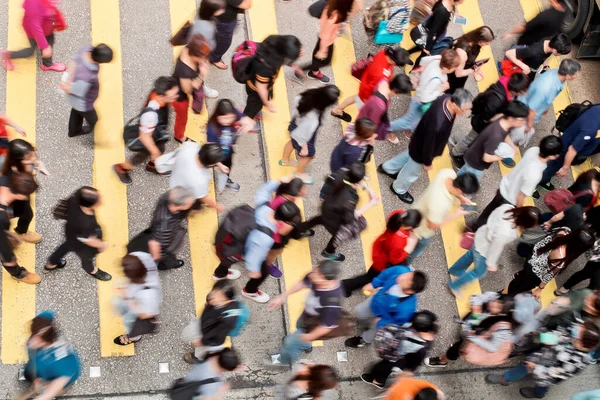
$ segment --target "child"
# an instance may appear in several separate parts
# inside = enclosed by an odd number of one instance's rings
[[[367,118],[359,118],[354,125],[354,129],[349,127],[346,131],[344,137],[334,149],[331,156],[330,167],[332,173],[355,162],[360,162],[364,163],[368,162],[373,150],[373,145],[376,137],[377,125]]]
[[[218,102],[214,111],[208,122],[206,134],[208,143],[217,143],[221,146],[224,156],[222,164],[229,168],[229,174],[225,174],[217,169],[217,187],[220,193],[226,188],[230,188],[236,192],[240,190],[240,185],[229,178],[231,171],[232,163],[232,159],[234,152],[234,147],[239,133],[245,133],[253,130],[256,124],[254,120],[246,116],[237,110],[229,99],[223,99]]]

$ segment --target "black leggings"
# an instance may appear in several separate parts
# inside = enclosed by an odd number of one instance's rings
[[[460,340],[454,343],[447,351],[445,357],[449,360],[453,361],[457,360],[460,356],[460,349],[462,345],[464,340],[460,338]]]
[[[342,280],[342,286],[345,291],[346,297],[350,297],[353,291],[361,289],[364,286],[372,282],[372,280],[380,274],[380,271],[376,270],[372,265],[366,273],[352,278]]]
[[[246,84],[247,101],[244,110],[245,115],[251,118],[255,118],[258,113],[262,110],[263,106],[263,102],[259,95],[257,91],[253,90],[251,87]],[[273,98],[272,88],[269,88],[269,99]]]
[[[34,54],[37,47],[37,43],[34,38],[29,38],[30,47],[26,48],[16,51],[10,51],[10,58],[13,59],[29,58]],[[46,58],[42,58],[42,62],[44,66],[48,67],[53,64],[52,57]],[[53,34],[46,36],[46,40],[52,48],[54,44],[54,35]]]
[[[92,274],[94,268],[94,259],[97,253],[96,249],[89,247],[84,249],[79,245],[75,245],[66,240],[65,242],[55,249],[48,259],[48,263],[52,265],[56,265],[60,263],[61,259],[68,253],[72,251],[76,253],[80,259],[82,267],[88,274]]]
[[[320,44],[320,37],[316,44],[312,54],[312,60],[310,68],[311,71],[317,71],[321,68],[331,64],[334,48],[333,44],[330,45],[327,50],[327,55],[324,59],[320,59],[315,56],[319,52]]]
[[[567,280],[563,286],[566,289],[570,289],[582,281],[590,278],[590,282],[587,288],[594,290],[598,290],[600,287],[600,261],[589,261],[581,270],[575,273]]]
[[[98,117],[94,108],[90,111],[79,111],[72,108],[69,120],[68,131],[68,136],[73,137],[78,135],[90,133],[93,131],[98,119]],[[84,120],[87,121],[88,126],[86,130],[83,129],[83,124]]]
[[[247,283],[245,287],[246,292],[249,293],[257,293],[259,287],[269,275],[266,260],[261,264],[261,276],[258,278],[250,278]]]
[[[527,292],[538,286],[541,282],[540,278],[532,272],[530,265],[526,261],[524,268],[516,274],[515,278],[509,283],[508,290],[508,295],[513,296],[519,293]]]
[[[15,228],[15,232],[22,234],[28,233],[27,232],[30,224],[33,218],[33,211],[30,203],[30,199],[25,200],[19,200],[12,203],[14,217],[19,217],[17,224]]]
[[[238,261],[232,261],[228,259],[223,259],[214,271],[213,275],[218,278],[224,278],[228,275],[228,271],[231,266],[237,262]]]
[[[401,359],[395,362],[384,360],[378,362],[372,366],[369,372],[372,376],[375,381],[381,384],[385,384],[389,376],[395,367],[400,369],[403,371],[411,371],[410,365],[405,365],[407,364],[405,359]]]
[[[324,219],[322,215],[312,218],[309,220],[301,223],[296,226],[295,231],[298,232],[304,232],[308,230],[313,228],[318,225],[324,225]],[[333,255],[336,251],[335,240],[334,240],[337,233],[337,229],[333,233],[328,229],[329,232],[333,234],[325,249],[326,252]]]

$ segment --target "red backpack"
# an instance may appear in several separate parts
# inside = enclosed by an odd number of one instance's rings
[[[592,194],[594,193],[590,190],[581,191],[574,194],[567,189],[561,188],[550,191],[545,197],[544,202],[545,204],[550,210],[553,214],[557,214],[563,211],[568,207],[575,204],[577,198],[587,194]]]
[[[255,56],[256,55],[258,43],[248,40],[246,40],[236,48],[232,57],[232,73],[235,80],[239,83],[245,83],[253,78],[253,74],[251,70],[251,63]]]
[[[364,73],[373,60],[373,56],[369,53],[368,56],[364,58],[357,60],[351,67],[351,72],[352,76],[360,81]]]

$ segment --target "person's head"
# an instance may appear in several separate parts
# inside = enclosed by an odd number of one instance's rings
[[[194,195],[191,191],[180,186],[176,186],[168,191],[168,201],[169,207],[173,213],[177,213],[181,211],[185,211],[191,208],[195,201]]]
[[[592,181],[599,182],[600,182],[600,172],[596,168],[592,168],[583,173],[579,175],[575,182],[576,186],[587,186],[591,187]]]
[[[597,292],[592,292],[584,299],[582,312],[583,316],[593,319],[600,319],[600,294]]]
[[[436,323],[438,319],[436,315],[432,312],[427,310],[422,310],[424,311],[419,311],[414,314],[411,320],[411,325],[413,329],[417,332],[422,333],[428,333],[435,334],[438,332],[439,328],[438,324]]]
[[[339,276],[340,272],[340,264],[334,261],[330,260],[323,260],[315,267],[314,267],[309,275],[309,279],[315,284],[326,284],[337,280]]]
[[[282,196],[295,198],[300,197],[304,197],[307,192],[307,186],[301,178],[293,178],[286,182],[282,182],[279,186],[276,191],[276,196]]]
[[[508,103],[504,111],[504,117],[509,124],[510,128],[519,128],[525,125],[527,118],[529,114],[529,107],[521,101],[515,100]]]
[[[448,108],[452,114],[456,115],[466,116],[472,108],[473,96],[470,92],[462,88],[458,88],[452,95],[448,104]]]
[[[337,102],[340,95],[340,91],[338,87],[334,85],[327,85],[303,91],[300,96],[300,100],[297,108],[299,115],[304,115],[310,111],[315,110],[321,114],[323,111]]]
[[[402,290],[404,294],[409,295],[417,294],[421,292],[425,289],[427,282],[427,277],[423,272],[419,271],[412,271],[399,275],[396,280],[396,281]]]
[[[154,86],[153,92],[157,95],[157,99],[159,103],[164,104],[172,103],[178,99],[179,91],[177,78],[170,76],[161,76],[155,81]]]
[[[560,33],[552,37],[549,42],[549,46],[552,50],[552,54],[556,56],[561,55],[566,55],[570,53],[572,48],[571,41],[568,36],[564,33]]]
[[[27,200],[31,194],[32,194],[38,189],[38,185],[34,177],[31,173],[27,172],[15,172],[10,174],[9,181],[10,190],[13,194],[14,200]]]
[[[467,172],[458,176],[453,181],[450,191],[455,197],[459,197],[465,195],[475,194],[479,189],[479,183],[475,175],[471,173]]]
[[[186,47],[188,50],[189,56],[198,61],[205,58],[211,51],[210,46],[204,36],[200,34],[196,34],[190,38]]]
[[[2,175],[8,176],[11,170],[16,170],[21,172],[26,171],[32,171],[32,165],[36,158],[34,147],[28,142],[22,139],[14,139],[9,142],[6,154],[6,158],[2,170]]]
[[[216,129],[220,131],[219,127],[223,126],[228,127],[232,126],[237,120],[237,116],[236,109],[232,101],[228,99],[220,99],[217,103],[213,112],[208,120],[208,124],[212,125]]]
[[[328,18],[332,20],[336,23],[342,23],[347,21],[350,15],[354,12],[355,4],[359,2],[358,0],[328,0],[326,5],[327,13]]]
[[[434,389],[430,387],[429,387],[422,389],[417,392],[413,400],[438,400],[438,392]],[[464,0],[455,0],[455,4],[458,3],[462,2]]]
[[[588,320],[583,323],[574,323],[572,327],[573,345],[576,348],[581,351],[589,352],[596,349],[600,344],[600,330],[594,322]]]
[[[274,217],[276,221],[276,228],[277,232],[281,235],[288,235],[301,220],[301,214],[299,209],[297,205],[290,201],[286,201],[286,202],[282,204],[275,210]]]
[[[399,67],[403,67],[406,65],[413,65],[413,61],[410,59],[410,55],[407,51],[402,48],[398,46],[392,47],[385,47],[385,54],[389,63],[393,64]]]
[[[230,302],[235,298],[236,294],[235,288],[230,281],[226,280],[221,280],[216,282],[211,290],[207,296],[207,301],[210,305],[215,306],[221,306],[226,304]]]
[[[415,209],[411,209],[402,212],[393,214],[388,220],[386,225],[386,229],[393,232],[396,232],[402,228],[406,230],[412,230],[417,227],[421,224],[422,217],[421,213]]]
[[[563,148],[562,140],[558,137],[553,135],[549,135],[544,137],[540,143],[539,148],[540,148],[539,155],[542,159],[550,160],[554,160],[558,158],[562,152]]]
[[[314,365],[309,365],[305,375],[299,378],[308,381],[308,394],[314,398],[320,397],[320,396],[324,391],[334,389],[338,384],[339,378],[335,370],[330,366],[322,364],[318,364]]]
[[[96,209],[97,207],[101,205],[101,198],[100,194],[97,189],[90,186],[84,186],[77,190],[76,194],[75,194],[78,200],[80,207]]]
[[[407,94],[411,93],[412,89],[413,89],[412,84],[408,75],[402,73],[393,77],[389,84],[390,91],[396,95],[403,94]]]
[[[132,254],[128,254],[122,258],[121,266],[122,266],[125,277],[127,277],[131,283],[137,284],[141,284],[145,283],[146,278],[147,274],[147,270],[144,264],[139,258]]]
[[[31,322],[30,328],[31,334],[29,341],[29,345],[34,345],[31,347],[38,348],[47,346],[56,342],[59,338],[59,333],[54,323],[55,315],[53,311],[47,310],[37,315]]]
[[[567,58],[562,60],[560,64],[558,69],[558,73],[564,80],[568,81],[576,79],[579,75],[581,70],[581,64],[573,59]]]
[[[499,297],[490,301],[485,304],[485,308],[489,314],[497,316],[500,315],[508,315],[511,313],[515,306],[514,298],[512,296],[504,295],[500,295]]]
[[[455,71],[460,64],[460,60],[457,53],[454,49],[445,49],[441,54],[440,67],[443,72],[447,74]]]
[[[221,14],[225,11],[226,7],[226,0],[201,0],[198,12],[198,18],[201,20],[211,20],[212,18]]]
[[[107,45],[102,43],[93,48],[90,53],[92,61],[97,64],[108,63],[112,62],[113,56],[113,52],[111,48]]]
[[[565,256],[561,258],[550,260],[549,261],[551,271],[555,272],[559,268],[559,273],[565,270],[567,266],[585,252],[591,249],[594,243],[594,237],[587,229],[576,229],[564,235],[557,235],[546,245],[539,248],[538,247],[537,254],[543,254],[558,248],[562,246],[566,246],[565,251]]]
[[[457,46],[461,43],[468,43],[472,48],[481,47],[488,45],[493,41],[495,37],[493,32],[491,28],[487,26],[482,26],[463,35],[457,39]]]
[[[355,136],[363,140],[367,141],[375,137],[377,130],[377,126],[374,122],[369,119],[365,117],[360,117],[362,118],[357,119],[355,123]]]
[[[365,176],[366,170],[364,164],[359,162],[353,162],[348,168],[345,176],[345,180],[346,180],[352,184],[357,184],[363,180]]]
[[[505,212],[505,217],[504,219],[513,221],[514,225],[522,230],[525,230],[533,227],[539,224],[540,212],[538,208],[533,206],[524,206],[522,207],[516,207],[509,210]]]
[[[241,364],[240,358],[236,350],[229,348],[225,348],[218,353],[218,357],[217,362],[219,368],[225,371],[233,371]]]
[[[299,57],[302,45],[300,41],[296,36],[290,35],[271,35],[258,45],[257,52],[266,62],[270,66],[273,68],[279,68],[283,65],[292,63]]]
[[[222,149],[220,145],[216,143],[206,143],[201,146],[198,155],[200,162],[204,167],[209,168],[214,166],[220,162],[224,161],[224,155]]]
[[[511,75],[508,81],[507,87],[513,99],[514,98],[524,95],[527,91],[529,87],[531,82],[527,75],[521,72],[519,72]]]

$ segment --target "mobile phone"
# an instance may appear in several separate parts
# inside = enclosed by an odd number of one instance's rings
[[[488,62],[489,62],[490,58],[484,58],[486,59],[479,60],[474,62],[474,66],[476,67],[480,67]]]
[[[453,19],[453,23],[455,24],[464,26],[467,25],[468,20],[467,18],[462,16],[456,15]]]
[[[546,333],[540,333],[540,341],[542,344],[549,345],[554,345],[558,344],[558,337],[556,334],[552,333],[544,332]]]
[[[471,212],[476,211],[477,211],[477,204],[473,203],[474,204],[462,204],[461,207],[463,210]]]

